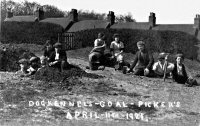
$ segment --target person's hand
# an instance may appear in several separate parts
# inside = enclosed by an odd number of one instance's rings
[[[50,62],[49,65],[50,66],[54,65],[56,63],[54,62]]]
[[[147,75],[149,74],[149,69],[147,68],[144,69],[144,74]]]
[[[114,59],[114,56],[111,56],[111,59]]]

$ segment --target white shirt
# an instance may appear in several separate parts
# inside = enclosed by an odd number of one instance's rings
[[[59,60],[59,53],[56,53],[55,56],[55,60]]]
[[[124,46],[123,42],[120,41],[118,44],[116,41],[112,41],[114,42],[111,42],[110,48],[113,49],[114,53],[115,57],[116,56],[121,52],[120,49],[124,48]]]
[[[164,63],[163,66],[159,60],[158,62],[154,63],[153,68],[152,67],[153,71],[157,72],[155,73],[160,73],[162,76],[164,73],[164,65],[165,67]],[[166,73],[170,73],[174,68],[174,64],[168,62],[167,65],[166,69],[167,67],[166,72]]]

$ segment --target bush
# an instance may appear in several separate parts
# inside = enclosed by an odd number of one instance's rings
[[[75,33],[75,40],[76,42],[80,42],[82,43],[82,47],[93,46],[94,46],[94,41],[97,37],[98,33],[101,32],[105,34],[107,47],[109,47],[110,43],[113,41],[112,37],[114,33],[119,33],[121,41],[124,42],[125,46],[125,52],[130,53],[128,52],[134,53],[138,50],[137,49],[136,43],[141,40],[146,42],[147,48],[153,52],[165,52],[174,54],[179,53],[183,53],[187,58],[192,59],[196,59],[197,57],[197,47],[193,46],[196,45],[198,41],[195,37],[186,33],[177,31],[163,31],[147,30],[143,30],[123,29],[90,29],[92,30],[88,30],[80,31]]]
[[[63,30],[61,26],[53,24],[48,23],[34,22],[4,22],[3,21],[2,26],[1,43],[14,43],[18,44],[22,43],[35,44],[44,44],[47,39],[50,39],[54,41],[57,41],[57,34]]]

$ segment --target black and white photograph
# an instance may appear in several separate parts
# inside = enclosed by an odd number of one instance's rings
[[[117,0],[67,0],[1,0],[0,23],[0,126],[200,126],[200,5],[200,0],[125,0],[121,1]]]

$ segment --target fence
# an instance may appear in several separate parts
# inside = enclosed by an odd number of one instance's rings
[[[64,33],[59,33],[58,36],[58,41],[63,43],[64,49],[67,50],[71,50],[79,48],[81,48],[81,43],[80,42],[76,42],[74,38],[75,38],[75,36],[73,32],[66,32]]]

